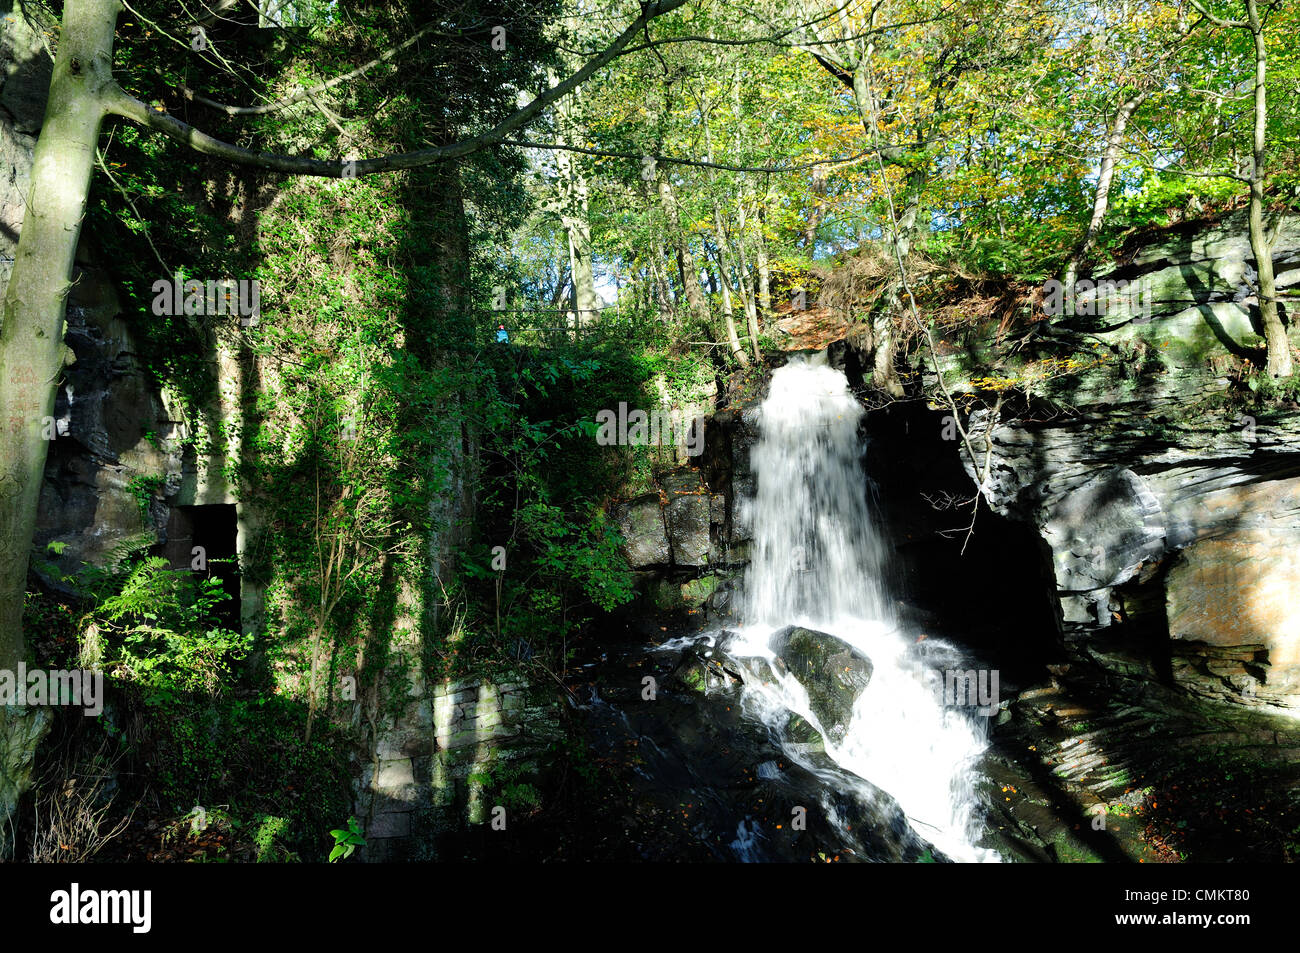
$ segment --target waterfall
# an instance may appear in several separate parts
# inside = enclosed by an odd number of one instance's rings
[[[867,655],[875,666],[869,684],[855,704],[844,736],[837,744],[827,737],[826,752],[844,769],[886,791],[898,801],[920,835],[956,861],[997,860],[996,855],[971,844],[979,832],[971,766],[986,746],[984,724],[959,708],[944,705],[944,680],[934,668],[936,653],[948,667],[961,665],[957,648],[934,639],[924,643],[929,666],[916,650],[921,633],[906,633],[894,617],[884,582],[889,553],[878,530],[863,465],[864,445],[858,430],[866,413],[849,390],[846,378],[819,357],[796,357],[775,372],[759,415],[759,439],[750,456],[757,484],[754,499],[743,502],[753,534],[753,550],[744,585],[743,627],[727,651],[736,656],[771,656],[767,640],[776,629],[793,624],[832,634]],[[776,686],[747,685],[750,708],[770,723],[795,711],[815,725],[804,688],[788,673]]]

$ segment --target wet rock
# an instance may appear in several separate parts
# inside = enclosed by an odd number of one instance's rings
[[[684,651],[678,664],[671,674],[671,682],[691,692],[704,692],[714,689],[728,689],[740,685],[740,675],[729,665],[724,666],[723,661],[707,650],[688,649]]]
[[[770,643],[772,650],[807,691],[812,711],[835,742],[841,740],[847,728],[855,701],[868,686],[874,668],[869,658],[833,635],[793,626],[776,632]]]
[[[741,668],[742,675],[747,683],[756,682],[763,685],[772,685],[779,681],[788,671],[783,661],[778,657],[771,660],[759,657],[744,657],[736,660],[736,664]]]
[[[629,787],[635,810],[615,819],[616,838],[644,860],[699,860],[791,862],[945,860],[911,827],[898,803],[883,791],[841,769],[818,751],[790,744],[777,727],[755,720],[730,692],[663,692],[653,702],[596,703],[583,709],[593,745]],[[734,681],[731,660],[719,649],[701,647],[682,656],[674,675]],[[646,660],[633,656],[624,660],[629,672],[613,676],[619,684],[641,677]],[[805,722],[802,728],[815,737],[816,731]],[[601,806],[596,805],[591,816],[601,817]]]
[[[718,578],[710,573],[696,579],[690,580],[680,585],[679,589],[681,601],[686,605],[696,608],[702,607],[715,591],[718,585]]]
[[[824,750],[824,739],[814,726],[801,716],[792,713],[786,725],[786,734],[794,745],[800,746],[800,750],[820,752]]]
[[[716,576],[717,584],[705,603],[704,607],[708,621],[720,623],[735,619],[739,612],[742,589],[742,580],[736,572],[728,572]]]

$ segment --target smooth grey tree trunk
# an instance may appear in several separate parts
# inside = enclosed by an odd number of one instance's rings
[[[1254,131],[1250,182],[1249,233],[1258,275],[1260,315],[1267,348],[1267,373],[1273,377],[1289,377],[1295,371],[1290,345],[1278,308],[1275,270],[1272,258],[1274,241],[1268,232],[1264,218],[1266,173],[1268,153],[1267,142],[1268,103],[1266,86],[1268,65],[1267,50],[1257,0],[1246,0],[1249,29],[1254,40],[1255,63]]]
[[[1142,92],[1127,99],[1119,106],[1111,121],[1099,171],[1099,177],[1094,193],[1092,213],[1085,234],[1067,260],[1062,270],[1061,281],[1066,288],[1073,288],[1077,280],[1079,267],[1093,251],[1108,213],[1116,164],[1128,124],[1134,113],[1148,97],[1150,93]],[[1067,301],[1074,301],[1073,293],[1067,295]]]
[[[1278,308],[1276,278],[1272,255],[1275,242],[1265,223],[1268,101],[1267,96],[1268,58],[1264,24],[1257,0],[1242,0],[1246,16],[1245,20],[1229,20],[1217,15],[1207,8],[1202,0],[1191,0],[1191,5],[1215,25],[1227,29],[1241,29],[1249,32],[1252,38],[1255,65],[1252,159],[1249,179],[1249,238],[1257,269],[1260,316],[1266,344],[1266,372],[1273,377],[1289,377],[1295,372],[1289,339]]]
[[[67,0],[44,120],[34,153],[29,197],[11,275],[5,294],[0,329],[0,669],[14,669],[25,658],[22,619],[28,563],[48,445],[46,439],[65,353],[63,338],[66,299],[86,205],[100,127],[105,114],[104,97],[113,84],[111,69],[114,32],[120,5],[114,0]],[[10,830],[14,801],[30,780],[23,768],[42,733],[42,715],[13,709],[5,714],[2,743],[10,747],[3,754],[3,787],[11,793],[0,805],[0,827]],[[6,834],[0,836],[0,848],[11,848]]]
[[[741,366],[748,366],[749,359],[740,341],[735,321],[734,308],[729,279],[726,273],[727,265],[720,248],[715,248],[718,284],[720,289],[724,322],[729,348],[733,356]],[[720,216],[717,217],[720,228]]]

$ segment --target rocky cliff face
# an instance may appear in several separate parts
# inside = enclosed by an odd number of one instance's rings
[[[1138,249],[1121,269],[1103,277],[1139,290],[1118,296],[1100,313],[1063,318],[1039,338],[1038,357],[1076,360],[1079,371],[1044,380],[1028,413],[1005,414],[989,429],[987,416],[975,418],[977,452],[991,435],[990,500],[1001,515],[1034,526],[1047,549],[1066,635],[1080,636],[1086,652],[1092,634],[1118,624],[1132,645],[1093,653],[1105,663],[1132,666],[1136,646],[1155,633],[1155,651],[1136,651],[1137,661],[1195,694],[1253,706],[1300,707],[1300,438],[1300,415],[1284,403],[1267,408],[1232,395],[1229,373],[1234,358],[1261,347],[1253,289],[1254,267],[1243,221],[1232,217]],[[1282,221],[1274,259],[1283,293],[1300,283],[1300,219]]]
[[[941,410],[902,401],[869,415],[867,470],[879,487],[883,519],[897,553],[894,586],[920,621],[941,629],[944,615],[963,605],[964,634],[997,657],[1032,655],[1041,664],[1069,648],[1121,674],[1173,685],[1198,696],[1254,707],[1300,708],[1300,413],[1285,401],[1257,401],[1234,377],[1244,357],[1262,348],[1253,284],[1255,272],[1243,217],[1232,215],[1217,223],[1187,226],[1130,249],[1122,266],[1082,287],[1073,314],[1042,323],[1016,343],[940,342],[948,379],[1014,380],[1030,399],[1004,407],[990,430],[990,412],[975,410],[969,423],[979,456],[990,438],[989,503],[963,556],[951,531],[967,517],[952,501],[969,496],[976,470]],[[753,491],[747,451],[757,437],[753,400],[732,402],[710,419],[703,465],[663,476],[661,492],[615,507],[630,564],[696,604],[724,620],[748,554],[744,501]],[[1275,264],[1283,294],[1300,284],[1300,218],[1279,222]],[[831,345],[831,358],[854,380],[867,365],[850,341]],[[722,580],[701,590],[692,579],[718,569]]]
[[[1242,359],[1261,347],[1245,221],[1232,217],[1139,242],[1106,280],[1131,283],[1102,308],[1093,302],[1051,322],[1027,323],[1001,341],[984,329],[939,344],[948,381],[986,380],[960,399],[978,460],[965,453],[946,408],[910,398],[874,408],[865,421],[866,473],[893,556],[885,568],[901,617],[918,639],[935,635],[962,642],[1000,672],[1007,702],[992,724],[981,792],[990,820],[985,845],[1020,860],[1284,860],[1294,848],[1279,832],[1295,826],[1300,676],[1300,406],[1291,398],[1252,393]],[[619,509],[631,563],[684,600],[698,571],[720,579],[702,608],[725,627],[747,559],[746,497],[754,492],[747,456],[757,436],[753,403],[735,402],[710,419],[708,450],[690,484],[710,502],[691,525],[696,553],[708,542],[707,568],[675,554],[693,551],[692,540],[674,537],[686,523],[668,520],[669,488]],[[1280,222],[1275,262],[1284,297],[1300,283],[1300,220]],[[828,354],[856,386],[869,374],[870,354],[842,328]],[[1247,813],[1225,809],[1224,777],[1246,778],[1257,804]],[[968,540],[969,501],[988,437],[988,494]],[[992,390],[1008,395],[993,417]]]

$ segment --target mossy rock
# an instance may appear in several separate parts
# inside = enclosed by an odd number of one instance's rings
[[[718,586],[718,579],[716,575],[708,574],[680,585],[679,589],[681,602],[693,607],[702,606],[716,590]]]
[[[837,742],[843,738],[850,720],[854,703],[867,687],[873,672],[873,663],[858,650],[832,635],[792,626],[781,630],[772,637],[771,648],[807,691],[812,712],[825,729],[830,740]]]

